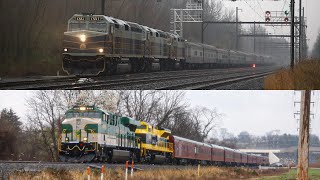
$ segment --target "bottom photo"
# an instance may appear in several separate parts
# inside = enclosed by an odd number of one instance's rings
[[[287,179],[320,179],[320,126],[319,115],[320,91],[238,91],[207,90],[203,91],[155,90],[2,90],[0,96],[0,179],[127,179],[264,179],[270,180]]]

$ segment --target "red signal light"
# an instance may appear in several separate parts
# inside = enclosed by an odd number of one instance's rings
[[[252,64],[252,68],[256,68],[256,64]]]
[[[270,22],[270,18],[268,16],[265,20],[266,22]]]
[[[270,11],[266,11],[266,16],[271,16],[271,12]]]
[[[283,20],[286,22],[290,21],[289,20],[289,18],[287,17]]]

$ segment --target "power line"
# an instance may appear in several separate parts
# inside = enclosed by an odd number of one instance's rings
[[[256,11],[247,1],[248,0],[244,0],[244,2],[248,4],[251,9],[260,17],[262,18],[263,21],[265,19],[258,13]]]

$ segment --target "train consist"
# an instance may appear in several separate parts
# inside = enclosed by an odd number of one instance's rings
[[[143,163],[174,164],[195,164],[199,163],[207,165],[227,165],[238,166],[242,165],[247,166],[266,165],[270,164],[267,157],[244,153],[240,151],[207,143],[199,142],[173,135],[170,130],[159,127],[154,127],[143,121],[138,121],[128,117],[122,117],[110,112],[105,111],[94,106],[76,106],[66,112],[65,119],[62,123],[62,128],[61,141],[59,144],[59,156],[61,161],[78,161],[83,162],[96,161],[119,162],[130,160]]]
[[[189,42],[177,35],[134,23],[102,15],[84,14],[75,14],[68,22],[68,31],[64,32],[63,47],[63,69],[70,75],[88,75],[109,74],[133,72],[145,72],[163,70],[189,69],[221,67],[240,66],[248,67],[254,64],[261,65],[271,64],[271,57],[224,49],[220,49],[210,45],[198,43]]]

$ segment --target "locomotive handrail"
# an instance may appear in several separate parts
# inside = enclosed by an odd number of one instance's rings
[[[71,151],[75,148],[77,147],[79,150],[79,151],[83,151],[85,147],[84,145],[82,149],[79,149],[81,148],[77,145],[76,145],[72,148],[69,147],[69,145],[67,149]]]

